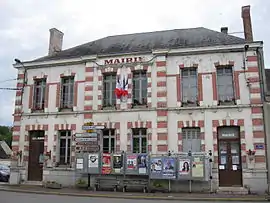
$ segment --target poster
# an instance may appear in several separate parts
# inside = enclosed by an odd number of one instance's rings
[[[105,154],[107,153],[103,154],[102,163],[102,174],[110,174],[111,172],[111,155],[109,154]]]
[[[99,162],[98,158],[99,160],[99,155],[97,154],[89,154],[88,159],[88,167],[91,168],[98,168],[99,166]]]
[[[203,158],[201,157],[198,157],[194,158],[192,166],[192,176],[196,178],[203,178],[204,176],[204,165]]]
[[[151,173],[154,174],[161,174],[162,172],[162,162],[161,158],[151,158]]]
[[[135,155],[127,155],[127,170],[136,170],[137,168],[137,156]]]
[[[76,169],[81,169],[79,170],[83,169],[83,158],[78,158],[77,161],[76,165]]]
[[[175,172],[176,169],[175,164],[175,160],[174,158],[166,157],[167,158],[163,158],[163,176],[166,177],[170,178],[174,178],[176,177]]]
[[[181,175],[189,175],[190,173],[190,160],[188,159],[180,159],[179,162],[179,169],[178,174]]]
[[[146,174],[147,172],[147,155],[138,155],[137,162],[138,162],[139,174]]]
[[[123,166],[122,162],[123,158],[122,160],[122,155],[113,155],[113,168],[115,173],[120,173],[122,168],[122,164]]]

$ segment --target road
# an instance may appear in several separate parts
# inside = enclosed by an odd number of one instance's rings
[[[0,191],[0,203],[17,203],[15,202],[22,203],[49,203],[47,202],[56,203],[108,203],[154,203],[157,201],[155,200],[135,200],[104,198],[100,198],[78,197],[64,196],[50,195],[46,195],[30,194],[22,193],[8,192]],[[175,203],[173,202],[190,203],[198,203],[198,201],[169,201],[170,202]],[[159,203],[168,203],[168,201],[166,201],[160,200]],[[208,203],[203,201],[199,203]]]

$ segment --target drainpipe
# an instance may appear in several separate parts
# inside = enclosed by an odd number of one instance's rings
[[[270,179],[269,174],[270,164],[269,166],[270,161],[269,159],[270,157],[268,149],[268,145],[270,145],[270,140],[269,140],[267,135],[268,135],[269,128],[267,124],[269,120],[268,115],[268,106],[266,97],[267,95],[267,91],[265,75],[265,71],[263,54],[263,50],[260,46],[260,48],[257,48],[256,52],[258,60],[257,59],[258,63],[259,75],[261,91],[261,96],[263,104],[263,119],[264,125],[265,151],[266,162],[266,166],[267,172],[266,170],[267,176],[267,192],[269,195],[270,191]]]

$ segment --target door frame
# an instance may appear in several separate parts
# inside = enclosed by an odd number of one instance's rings
[[[45,135],[45,131],[41,130],[36,130],[34,131],[29,131],[29,153],[28,160],[27,179],[28,181],[42,181],[43,179],[43,163],[40,162],[40,155],[43,154],[44,156],[44,147]],[[34,153],[32,151],[33,149],[37,149],[39,150]],[[36,174],[36,180],[32,177],[35,177]],[[33,139],[33,138],[37,138],[38,139]],[[28,178],[30,177],[31,179]]]
[[[217,136],[218,156],[218,170],[219,186],[222,187],[230,187],[237,186],[242,187],[243,185],[243,167],[241,153],[241,146],[240,127],[238,126],[221,126],[217,128]],[[235,131],[236,136],[232,137],[223,137],[219,134],[221,134],[221,129],[226,127],[238,129]],[[238,154],[239,164],[234,164],[232,158],[233,158],[233,154],[231,151],[232,143],[238,143]],[[226,143],[226,164],[221,164],[220,144],[221,142]],[[229,181],[226,183],[220,184],[222,179],[224,178],[225,177],[232,177],[232,179],[228,179],[231,180],[237,178],[237,179],[236,183],[238,180],[240,184],[235,185],[234,186],[232,181],[231,181],[232,185],[229,184]],[[237,168],[237,170],[234,170],[233,167],[235,165]],[[226,169],[221,169],[220,166],[224,166],[225,168]],[[220,177],[223,175],[225,176],[222,178]]]

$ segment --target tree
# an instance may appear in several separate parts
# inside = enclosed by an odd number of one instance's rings
[[[0,126],[0,141],[5,141],[11,148],[12,140],[12,134],[11,127],[7,126]]]

